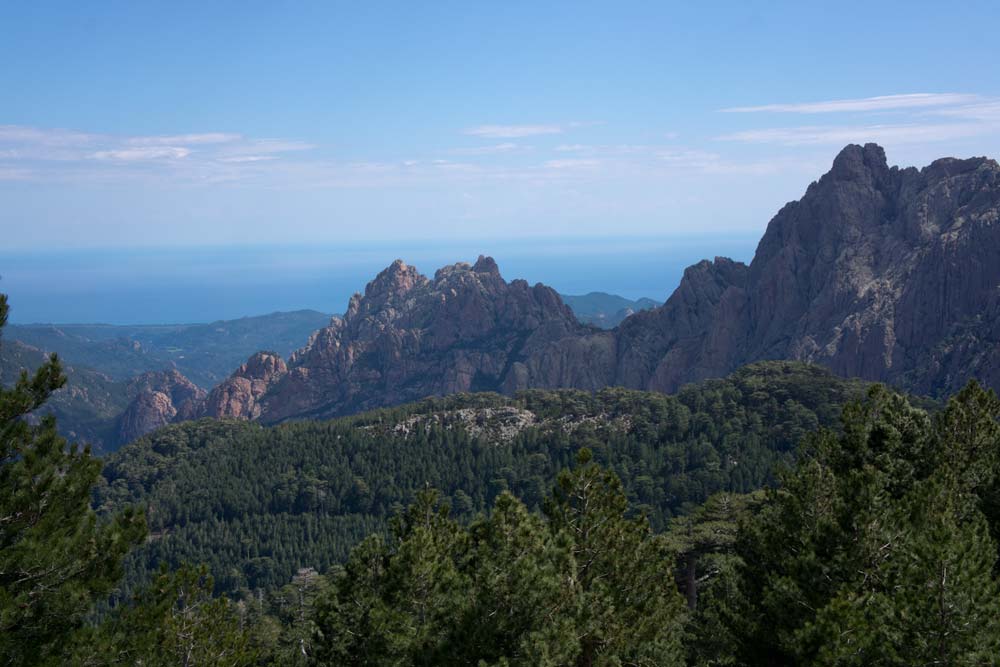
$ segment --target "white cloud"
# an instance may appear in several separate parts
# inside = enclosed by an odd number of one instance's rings
[[[133,148],[115,150],[99,151],[92,154],[92,158],[100,160],[112,160],[133,162],[138,161],[173,159],[182,159],[191,154],[191,150],[183,147],[165,146],[163,147]]]
[[[222,157],[218,159],[219,162],[228,163],[250,163],[255,162],[268,161],[277,159],[276,156],[270,155],[265,156],[257,155],[239,155],[241,156]]]
[[[995,124],[977,123],[929,123],[841,126],[804,126],[749,130],[736,132],[716,137],[718,141],[733,141],[746,143],[777,144],[789,146],[800,146],[832,144],[862,143],[872,141],[882,143],[911,143],[932,142],[977,136],[997,131]]]
[[[70,180],[98,180],[107,182],[133,178],[149,178],[152,173],[146,166],[169,168],[169,178],[181,182],[233,182],[259,177],[263,172],[263,164],[277,161],[282,154],[309,150],[316,146],[302,141],[273,138],[253,139],[237,133],[215,132],[162,135],[117,135],[80,132],[72,130],[6,125],[0,127],[0,157],[5,163],[6,181],[16,172],[18,178]],[[156,178],[163,178],[164,173],[156,173]]]
[[[53,147],[78,146],[85,146],[93,143],[100,138],[100,135],[85,133],[62,129],[42,129],[28,126],[8,125],[0,125],[0,142],[20,144],[32,144]]]
[[[31,170],[16,168],[12,168],[0,165],[0,181],[14,181],[29,180],[33,174]]]
[[[277,139],[261,139],[249,141],[246,146],[247,150],[262,153],[273,153],[310,150],[316,148],[316,145],[305,142]]]
[[[726,108],[720,111],[727,113],[754,113],[763,112],[813,114],[817,113],[864,112],[951,106],[973,103],[980,99],[978,95],[954,93],[915,93],[864,98],[833,100],[807,103],[775,104]]]
[[[169,146],[184,145],[198,145],[227,143],[239,141],[243,137],[239,134],[227,133],[201,133],[199,134],[189,134],[158,136],[139,136],[128,139],[128,144],[136,146],[156,146],[165,145]]]
[[[522,148],[519,144],[509,142],[487,146],[470,148],[460,148],[452,150],[451,152],[458,155],[485,155],[511,153]]]
[[[566,169],[592,168],[600,165],[600,161],[595,159],[557,159],[544,162],[544,167],[550,169],[555,169],[559,170]]]
[[[464,134],[486,138],[501,139],[521,138],[533,136],[559,134],[565,130],[561,125],[484,125],[465,129]]]
[[[953,117],[993,122],[1000,122],[1000,100],[992,100],[979,103],[951,108],[936,110],[937,114]]]

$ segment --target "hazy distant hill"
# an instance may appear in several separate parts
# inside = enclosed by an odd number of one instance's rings
[[[56,392],[40,412],[55,414],[61,434],[75,442],[92,444],[96,452],[103,453],[117,444],[115,432],[119,415],[125,410],[132,398],[128,392],[127,382],[116,381],[104,374],[85,367],[63,366],[68,381],[66,387]],[[0,342],[0,382],[7,387],[16,381],[22,369],[32,372],[44,362],[48,355],[41,350],[5,336]]]
[[[309,310],[299,310],[202,324],[121,326],[94,324],[57,324],[7,325],[6,339],[18,340],[43,350],[57,352],[70,364],[90,367],[118,380],[126,380],[148,371],[159,371],[174,367],[190,380],[207,390],[226,377],[250,355],[258,350],[267,349],[286,355],[301,347],[312,332],[327,325],[331,315]]]
[[[191,418],[195,400],[202,400],[206,394],[188,381],[196,381],[204,388],[211,387],[238,367],[248,354],[262,347],[288,353],[301,346],[313,331],[327,325],[331,316],[306,310],[203,324],[127,326],[97,325],[8,325],[0,342],[0,382],[6,385],[14,382],[22,369],[33,372],[52,351],[60,355],[68,378],[67,387],[57,392],[44,410],[56,414],[61,432],[72,441],[89,444],[102,454],[174,419]]]
[[[620,296],[601,292],[591,292],[584,295],[560,295],[564,303],[570,307],[578,319],[582,322],[607,329],[612,329],[628,316],[640,311],[657,307],[662,303],[649,298],[642,298],[633,301]]]

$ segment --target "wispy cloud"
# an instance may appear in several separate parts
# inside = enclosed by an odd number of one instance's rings
[[[505,139],[520,138],[544,135],[560,134],[564,132],[564,127],[560,125],[482,125],[464,130],[464,134],[472,136],[495,139]]]
[[[527,124],[505,125],[486,124],[464,129],[462,133],[466,135],[492,139],[513,139],[537,136],[562,134],[572,129],[584,128],[604,124],[600,121],[573,121],[564,123],[548,124]]]
[[[818,102],[729,108],[722,111],[734,113],[766,112],[788,114],[852,113],[857,117],[848,122],[823,124],[785,125],[778,127],[749,129],[721,134],[715,140],[753,144],[771,144],[789,147],[836,145],[874,141],[886,145],[918,145],[987,136],[1000,132],[1000,100],[979,95],[963,93],[916,93],[853,99],[843,99]],[[884,112],[893,112],[893,122],[885,122]]]
[[[249,163],[273,160],[278,159],[273,155],[268,155],[264,156],[260,155],[241,155],[243,156],[222,157],[218,159],[219,162],[228,163]]]
[[[216,144],[237,142],[243,139],[242,135],[230,133],[201,133],[199,134],[188,134],[157,136],[144,136],[132,137],[127,140],[130,145],[140,146],[183,145],[195,145]]]
[[[992,122],[1000,122],[1000,100],[986,100],[978,103],[936,110],[936,114],[950,117]]]
[[[871,141],[882,143],[918,143],[943,141],[978,136],[996,131],[996,125],[976,122],[972,123],[928,123],[869,125],[784,127],[741,131],[715,137],[720,141],[733,141],[746,143],[777,144],[788,146],[801,146],[833,144],[861,143]]]
[[[168,170],[171,178],[205,182],[233,181],[248,173],[246,169],[257,163],[276,161],[286,153],[304,151],[314,148],[313,144],[293,140],[269,138],[249,138],[237,133],[214,132],[160,135],[115,135],[26,126],[0,125],[0,180],[47,179],[88,179],[111,180],[140,176],[147,177],[154,172],[147,169],[137,170],[141,165]]]
[[[161,147],[132,148],[117,150],[98,151],[92,154],[92,158],[100,160],[114,160],[131,162],[170,159],[182,159],[191,154],[191,149],[173,146],[163,146]]]
[[[548,169],[554,169],[559,170],[570,169],[593,168],[598,166],[602,163],[596,159],[556,159],[544,162],[544,167]]]
[[[0,125],[0,143],[22,144],[32,144],[52,147],[73,146],[86,146],[98,140],[100,135],[86,133],[63,129],[44,129],[26,126],[10,125]]]
[[[786,113],[809,114],[855,112],[866,112],[928,108],[971,104],[981,99],[978,95],[959,93],[913,93],[862,98],[833,100],[815,102],[770,104],[757,106],[746,106],[721,109],[723,113]]]
[[[506,142],[487,146],[462,148],[453,149],[451,152],[457,155],[467,155],[471,156],[478,155],[494,155],[510,153],[520,150],[526,150],[530,148],[511,142]]]

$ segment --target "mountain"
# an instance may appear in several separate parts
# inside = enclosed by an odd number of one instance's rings
[[[5,336],[45,351],[56,351],[68,364],[92,368],[115,380],[129,380],[146,372],[174,368],[202,388],[209,389],[224,379],[251,354],[262,349],[272,349],[285,356],[299,348],[312,332],[329,324],[330,315],[310,310],[299,310],[202,324],[121,326],[94,324],[54,324],[8,325]]]
[[[444,395],[460,392],[501,390],[514,365],[554,341],[586,334],[589,329],[578,322],[553,289],[540,284],[531,287],[524,280],[504,281],[493,259],[481,256],[475,264],[459,263],[439,269],[430,279],[398,259],[368,284],[364,294],[354,294],[343,317],[312,334],[306,347],[290,356],[287,370],[260,398],[260,420],[274,422],[294,417],[330,417],[419,399],[431,395]]]
[[[612,386],[671,393],[686,383],[723,376],[748,363],[776,358],[820,364],[843,376],[890,383],[913,393],[938,396],[956,392],[971,376],[1000,389],[1000,215],[1000,165],[986,158],[941,159],[922,169],[889,167],[881,147],[849,145],[837,156],[830,171],[772,218],[750,265],[719,257],[690,266],[665,304],[630,315],[611,331],[582,324],[552,288],[519,280],[505,282],[491,257],[444,267],[430,279],[398,259],[350,300],[346,313],[312,332],[305,347],[286,357],[279,346],[261,345],[274,352],[257,353],[204,397],[176,406],[169,391],[125,392],[138,402],[117,429],[119,436],[137,435],[150,426],[201,416],[254,419],[269,423],[308,418],[327,418],[456,392],[570,388],[593,391]],[[227,362],[266,336],[266,318],[187,333],[203,345],[188,361],[207,358],[218,352]],[[169,338],[177,342],[185,333],[175,330]]]
[[[268,378],[265,392],[253,398],[253,406],[203,413],[213,417],[255,413],[267,424],[294,418],[330,417],[433,395],[486,390],[508,393],[530,388],[572,388],[595,390],[610,386],[671,392],[688,382],[723,376],[745,364],[768,359],[798,360],[823,365],[840,375],[890,383],[914,393],[936,395],[952,394],[972,376],[1000,389],[1000,165],[986,158],[940,159],[924,169],[889,167],[881,147],[871,144],[843,148],[827,174],[809,186],[801,200],[785,205],[771,221],[749,265],[721,257],[689,266],[676,290],[662,306],[634,313],[610,331],[581,325],[553,289],[520,281],[504,282],[491,258],[443,268],[431,280],[398,260],[351,300],[346,316],[314,334],[305,348],[289,357],[287,373]]]
[[[879,145],[848,146],[837,156],[829,173],[809,186],[803,198],[782,208],[770,222],[750,266],[720,257],[688,268],[678,288],[662,307],[630,316],[615,331],[558,341],[534,352],[515,372],[509,389],[566,386],[592,389],[614,385],[670,392],[687,382],[722,375],[743,364],[762,359],[795,359],[824,365],[840,375],[890,383],[914,392],[938,395],[954,392],[973,376],[994,388],[1000,386],[1000,164],[987,158],[941,159],[922,169],[890,167]]]
[[[579,321],[605,329],[613,328],[619,324],[627,317],[637,312],[654,308],[662,303],[649,298],[642,298],[633,301],[620,296],[601,292],[591,292],[584,295],[560,295],[564,303],[569,306]]]
[[[370,533],[384,531],[391,516],[429,485],[440,490],[463,521],[490,507],[498,494],[507,489],[537,508],[559,470],[571,466],[578,449],[589,446],[599,461],[620,475],[633,506],[660,530],[674,516],[720,490],[751,491],[772,480],[775,464],[790,460],[801,437],[821,426],[836,428],[843,404],[864,394],[865,383],[838,378],[825,369],[796,363],[768,362],[741,369],[729,377],[691,385],[672,396],[610,388],[596,394],[572,390],[524,392],[514,397],[491,394],[460,394],[328,421],[306,421],[270,426],[247,421],[206,419],[167,426],[133,442],[107,458],[96,502],[105,513],[127,506],[145,507],[152,537],[126,564],[130,586],[144,580],[162,563],[209,563],[219,592],[282,586],[303,566],[323,571],[344,559],[351,547]]]

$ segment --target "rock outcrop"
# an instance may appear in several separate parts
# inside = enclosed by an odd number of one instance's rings
[[[367,285],[365,293],[353,295],[343,318],[334,318],[329,326],[314,333],[306,347],[292,355],[286,372],[262,398],[261,420],[271,422],[301,416],[328,417],[418,399],[429,395],[502,389],[514,365],[555,340],[583,336],[589,329],[578,322],[553,289],[540,284],[532,286],[522,280],[504,281],[493,259],[481,256],[475,264],[459,263],[438,270],[432,280],[398,259]]]
[[[206,396],[206,392],[191,382],[175,369],[161,372],[147,372],[137,377],[129,383],[128,392],[132,400],[118,419],[118,442],[124,444],[171,422],[191,419],[200,415],[202,402]]]
[[[271,386],[287,373],[287,367],[283,359],[274,352],[257,352],[228,378],[212,390],[198,409],[199,416],[207,416],[219,418],[255,419],[261,415],[260,399]]]

